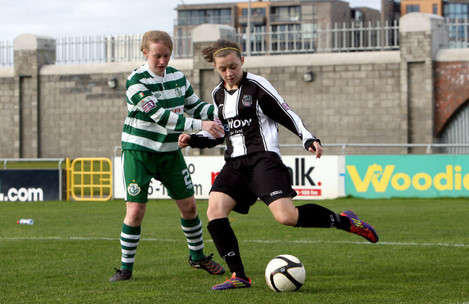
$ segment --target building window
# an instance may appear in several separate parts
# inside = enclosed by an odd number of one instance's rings
[[[443,9],[443,16],[451,22],[456,22],[456,23],[467,20],[469,17],[469,4],[461,3],[445,3]],[[465,25],[453,25],[448,28],[450,40],[457,43],[460,42],[466,43],[469,31],[469,26]]]
[[[229,8],[225,9],[221,9],[220,12],[222,17],[231,17],[231,9],[227,9]]]
[[[178,20],[177,25],[196,25],[205,23],[220,24],[231,24],[231,9],[202,9],[200,10],[186,10],[178,12]]]
[[[416,4],[418,5],[406,5],[406,12],[409,13],[416,12],[420,12],[420,5]]]
[[[314,5],[302,5],[301,10],[301,20],[304,21],[310,21],[317,20],[317,13],[316,6]]]
[[[300,21],[300,6],[286,6],[282,7],[272,7],[271,10],[271,21],[276,22],[285,22]]]
[[[254,16],[265,16],[266,14],[266,9],[264,8],[252,8],[251,11],[251,15]],[[247,16],[248,14],[248,10],[247,8],[243,8],[242,10],[242,14],[243,16]]]
[[[444,16],[445,18],[456,19],[461,19],[468,18],[469,16],[469,4],[459,3],[448,3],[444,4]]]
[[[433,14],[438,14],[438,5],[437,4],[433,4],[432,7]]]

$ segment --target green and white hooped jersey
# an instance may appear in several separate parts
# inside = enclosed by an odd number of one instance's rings
[[[168,152],[178,150],[178,136],[183,132],[195,132],[200,130],[202,126],[202,120],[213,120],[214,106],[201,101],[194,92],[192,87],[182,72],[172,67],[167,67],[163,78],[152,73],[147,63],[133,71],[127,78],[126,91],[128,115],[124,123],[122,138],[122,149],[126,149],[155,152]]]

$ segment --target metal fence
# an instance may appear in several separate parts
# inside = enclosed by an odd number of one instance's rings
[[[309,32],[299,31],[271,31],[251,34],[251,49],[253,55],[276,54],[311,53],[318,52],[346,52],[367,51],[399,49],[398,39],[399,29],[397,21],[392,24],[387,22],[383,25],[378,22],[374,24],[370,22],[366,23],[335,23],[332,27],[330,24],[320,25],[314,30]],[[238,35],[238,42],[242,44],[244,49],[246,49],[246,33]]]
[[[280,29],[276,26],[258,28],[248,36],[246,32],[239,31],[236,36],[237,41],[246,55],[268,55],[291,54],[314,53],[372,51],[391,50],[395,50],[399,49],[398,37],[399,37],[399,27],[397,21],[392,23],[386,22],[382,24],[379,22],[373,23],[369,22],[365,23],[361,22],[325,24],[313,25],[311,29],[307,30],[297,29]],[[192,57],[192,44],[191,37],[174,37],[175,46],[173,54],[174,58],[183,58]]]
[[[399,27],[396,21],[392,23],[359,23],[355,22],[351,23],[320,24],[298,30],[275,28],[256,28],[256,31],[248,35],[242,32],[237,32],[237,40],[245,52],[250,45],[249,55],[263,55],[292,54],[324,52],[349,52],[395,50],[399,50]],[[56,64],[70,64],[143,61],[144,58],[140,51],[140,45],[143,34],[131,34],[127,35],[70,37],[56,39]],[[449,48],[469,48],[469,19],[446,19],[446,25],[449,35]],[[173,58],[190,58],[193,54],[191,37],[183,37],[173,36],[174,43]],[[13,43],[8,41],[0,41],[0,67],[8,67],[13,66]]]
[[[442,143],[416,144],[394,144],[390,143],[386,144],[364,143],[339,143],[335,144],[322,144],[328,151],[328,155],[376,155],[409,154],[439,154],[460,155],[469,154],[469,143],[458,143],[460,144]],[[282,155],[288,155],[295,154],[305,148],[300,144],[279,144]],[[184,148],[184,154],[187,156],[199,155],[200,151],[201,150],[188,147]],[[214,150],[219,150],[211,155],[223,155],[225,149],[225,145],[219,145],[214,148]],[[117,152],[120,146],[114,148],[114,155],[118,155]]]
[[[140,46],[143,34],[133,34],[129,35],[101,36],[73,37],[75,38],[58,38],[56,41],[56,64],[70,64],[93,63],[118,62],[124,62],[143,61],[144,57],[140,51]]]
[[[11,41],[0,41],[0,67],[8,67],[13,66],[14,61],[13,56],[14,52],[13,51],[13,42]]]

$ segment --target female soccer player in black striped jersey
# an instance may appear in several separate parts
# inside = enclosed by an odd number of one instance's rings
[[[307,204],[296,207],[291,200],[297,193],[291,188],[291,175],[281,160],[278,139],[278,122],[284,126],[300,138],[305,149],[320,158],[324,150],[320,141],[306,129],[300,117],[294,113],[272,85],[264,78],[242,70],[244,59],[237,43],[219,39],[216,43],[202,50],[203,57],[212,64],[223,80],[214,90],[212,95],[218,117],[225,130],[225,137],[220,139],[213,137],[206,132],[190,135],[181,133],[178,144],[181,148],[189,146],[197,148],[212,147],[226,140],[225,159],[226,163],[215,180],[210,193],[207,214],[209,220],[208,229],[220,255],[226,262],[233,276],[223,283],[213,286],[212,289],[219,290],[251,286],[251,280],[247,276],[240,256],[238,242],[227,217],[232,210],[247,214],[251,205],[259,198],[267,204],[275,219],[282,224],[297,227],[319,227],[328,228],[335,227],[364,237],[372,243],[378,242],[378,236],[374,228],[349,210],[339,214],[316,204]]]

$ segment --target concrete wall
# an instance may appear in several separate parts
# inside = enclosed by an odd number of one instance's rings
[[[292,109],[301,116],[309,130],[322,139],[324,143],[396,143],[405,142],[405,131],[401,127],[401,121],[406,119],[399,106],[400,100],[400,92],[394,88],[399,87],[400,70],[399,52],[375,52],[373,53],[298,55],[282,56],[272,67],[272,58],[247,58],[245,66],[246,70],[266,77],[289,104]],[[294,144],[299,142],[298,138],[285,129],[281,129],[281,143]],[[313,82],[308,82],[303,81],[303,75],[309,71],[313,72]],[[340,153],[337,148],[334,154]]]
[[[435,81],[434,70],[444,73],[444,66],[436,63],[440,49],[444,47],[444,37],[438,32],[441,19],[423,14],[417,15],[418,27],[410,13],[401,19],[401,51],[316,54],[246,57],[244,70],[266,77],[289,104],[303,119],[307,127],[326,144],[365,143],[387,144],[432,143],[438,141],[434,134],[435,116]],[[126,116],[125,91],[125,79],[130,72],[142,63],[116,63],[81,65],[58,65],[48,64],[52,55],[45,50],[34,50],[40,43],[32,44],[32,49],[26,54],[24,48],[20,52],[15,49],[15,69],[0,69],[0,158],[35,157],[49,157],[112,156],[115,147],[120,145],[121,129]],[[194,59],[172,60],[170,64],[184,72],[200,97],[210,102],[211,91],[220,80],[211,65],[203,61],[199,50],[219,37],[204,37],[202,30],[198,37],[194,37]],[[400,148],[348,148],[346,153],[425,153],[425,150]],[[281,144],[299,144],[300,140],[281,127]],[[326,154],[341,154],[341,148],[327,147]],[[307,153],[298,148],[286,148],[283,153]],[[312,71],[313,81],[305,82],[302,75]],[[109,79],[116,79],[117,87],[111,88],[108,84]],[[35,39],[39,42],[41,38],[27,36],[19,40]],[[220,152],[215,149],[204,153],[211,154]],[[464,64],[468,65],[469,56],[465,56]],[[224,28],[219,35],[227,35]]]
[[[5,68],[0,70],[0,144],[0,158],[17,157],[17,152],[19,145],[19,132],[18,128],[19,116],[19,105],[16,101],[18,98],[18,91],[16,88],[17,84],[15,83],[14,72],[14,68]]]

